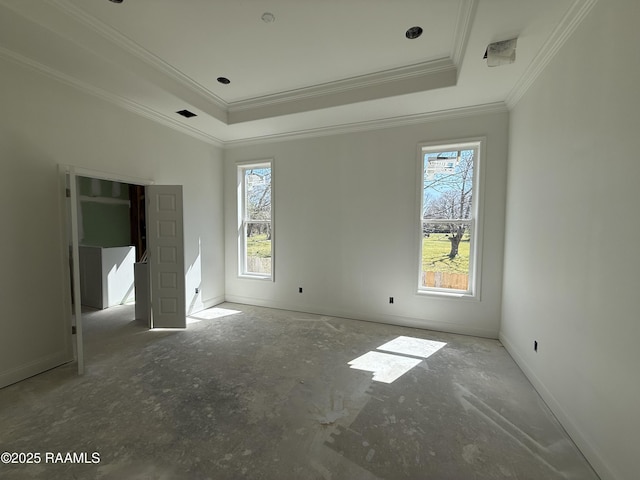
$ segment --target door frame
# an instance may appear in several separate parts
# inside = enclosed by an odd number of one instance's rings
[[[63,184],[62,192],[67,192],[67,176],[69,180],[69,189],[70,209],[66,208],[66,200],[63,198],[65,206],[64,210],[65,216],[66,242],[63,242],[63,258],[69,258],[69,244],[71,244],[71,260],[73,267],[73,282],[69,277],[67,284],[72,283],[73,297],[73,312],[71,302],[71,295],[68,295],[65,303],[70,325],[75,328],[75,341],[74,356],[77,363],[78,374],[82,375],[84,371],[84,351],[82,321],[79,264],[78,197],[76,180],[78,176],[144,186],[156,184],[153,180],[115,174],[69,165],[59,164],[60,180]],[[70,237],[68,239],[69,223],[71,227]],[[75,316],[75,323],[72,321]]]

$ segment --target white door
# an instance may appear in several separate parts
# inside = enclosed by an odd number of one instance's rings
[[[147,209],[147,247],[150,282],[151,310],[151,328],[186,328],[186,320],[185,277],[182,186],[164,185],[152,185],[146,187]]]

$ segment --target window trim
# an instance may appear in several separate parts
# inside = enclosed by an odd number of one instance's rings
[[[484,158],[486,150],[486,137],[472,137],[453,140],[422,142],[417,145],[416,179],[417,191],[415,232],[416,246],[416,263],[417,295],[444,298],[457,298],[475,300],[479,301],[481,297],[482,257],[483,247],[482,247],[484,216]],[[422,217],[424,197],[423,193],[424,179],[424,154],[433,151],[461,150],[466,147],[475,149],[472,206],[472,215],[470,221],[473,233],[470,254],[469,277],[469,290],[466,291],[422,286],[422,245],[423,225],[424,221]],[[460,223],[469,223],[468,219],[461,219]],[[433,223],[440,223],[441,219],[434,219]]]
[[[275,171],[273,158],[264,158],[266,159],[253,160],[236,162],[237,182],[237,213],[236,217],[237,223],[237,273],[239,278],[271,281],[275,281],[275,239],[276,235],[275,230]],[[267,167],[271,169],[271,216],[270,220],[253,220],[245,218],[246,197],[247,193],[244,178],[246,169],[261,168]],[[247,263],[246,246],[246,225],[249,223],[262,223],[271,225],[271,274],[265,274],[248,272],[246,268]]]

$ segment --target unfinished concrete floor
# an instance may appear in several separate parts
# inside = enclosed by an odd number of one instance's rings
[[[598,478],[498,341],[234,304],[224,304],[194,316],[186,331],[149,331],[135,319],[132,305],[85,313],[86,375],[77,377],[72,363],[0,390],[0,451],[42,453],[42,463],[29,465],[0,464],[0,479],[275,479],[282,480],[329,479],[362,480],[385,479],[575,479],[586,480]],[[446,342],[445,346],[389,384],[372,380],[372,372],[350,369],[349,362],[399,336]],[[99,454],[98,463],[46,463],[45,452],[84,452],[90,462]]]

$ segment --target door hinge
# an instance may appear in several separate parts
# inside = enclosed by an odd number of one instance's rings
[[[70,198],[71,196],[71,192],[69,188],[66,188],[65,192],[66,196],[66,198]]]
[[[73,336],[74,335],[77,333],[76,326],[72,326],[71,328],[71,332]]]

